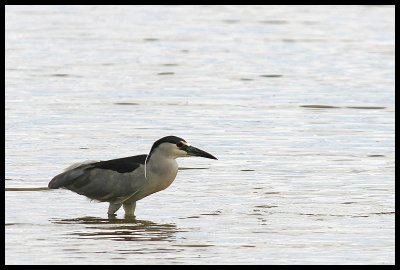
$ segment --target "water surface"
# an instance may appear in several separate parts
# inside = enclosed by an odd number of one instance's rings
[[[382,264],[394,264],[395,248],[395,71],[395,6],[71,6],[5,6],[5,264]],[[93,202],[67,190],[46,190],[49,180],[72,163],[87,160],[102,160],[147,153],[155,140],[165,135],[176,135],[218,157],[218,161],[195,158],[177,160],[181,168],[175,181],[168,189],[137,202],[136,220],[124,219],[122,209],[114,220],[106,217],[107,204]]]

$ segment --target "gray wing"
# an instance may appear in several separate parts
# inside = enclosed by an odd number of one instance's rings
[[[65,188],[94,200],[105,201],[117,203],[122,202],[141,190],[145,181],[143,165],[146,155],[137,156],[114,160],[97,162],[85,163],[78,165],[73,165],[66,171],[54,177],[48,185],[50,189]],[[125,165],[121,170],[121,164]]]

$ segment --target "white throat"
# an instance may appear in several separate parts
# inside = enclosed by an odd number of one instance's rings
[[[178,165],[175,159],[175,157],[167,156],[161,151],[155,150],[147,160],[145,164],[145,175],[146,179],[151,187],[153,187],[153,192],[157,192],[166,188],[175,180],[178,170]]]

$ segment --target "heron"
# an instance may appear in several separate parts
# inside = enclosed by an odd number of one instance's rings
[[[154,142],[149,153],[145,154],[103,161],[87,161],[74,164],[65,169],[65,171],[55,176],[48,184],[49,189],[53,189],[64,188],[85,196],[92,200],[103,202],[109,202],[109,206],[107,214],[112,217],[123,206],[126,217],[135,217],[136,202],[152,194],[163,190],[170,186],[175,179],[178,171],[178,166],[176,158],[193,156],[207,158],[216,160],[217,158],[206,152],[187,143],[184,139],[174,136],[166,136]]]

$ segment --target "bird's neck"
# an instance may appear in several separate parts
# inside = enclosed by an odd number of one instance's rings
[[[177,174],[178,169],[178,165],[174,157],[165,156],[164,153],[156,151],[149,156],[146,165],[146,177],[149,182],[150,186],[154,187],[154,192],[162,190],[168,187],[174,180]]]
[[[161,154],[155,153],[148,158],[148,159],[146,163],[146,166],[150,166],[148,168],[151,172],[164,175],[174,171],[176,172],[178,168],[178,165],[175,159],[175,158],[165,156]]]

